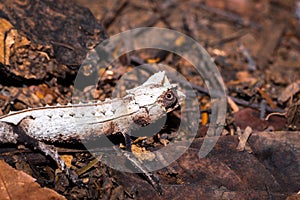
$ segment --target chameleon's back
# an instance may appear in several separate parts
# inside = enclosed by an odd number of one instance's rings
[[[27,134],[41,141],[56,142],[62,142],[85,139],[91,136],[108,135],[118,132],[130,132],[130,130],[138,127],[147,125],[160,118],[166,113],[176,108],[185,96],[181,92],[176,90],[176,85],[170,84],[164,72],[158,72],[150,77],[145,83],[138,87],[127,91],[127,95],[120,99],[107,100],[103,102],[83,104],[67,105],[50,106],[19,111],[0,117],[0,122],[6,122],[21,126]]]

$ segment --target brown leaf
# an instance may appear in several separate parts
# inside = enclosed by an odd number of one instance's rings
[[[242,13],[249,12],[249,6],[250,8],[249,1],[245,1],[227,0],[218,0],[216,1],[206,1],[206,4],[209,6],[224,10],[234,11]],[[251,7],[253,7],[252,5]]]
[[[23,200],[28,199],[35,200],[50,199],[55,200],[66,199],[54,191],[48,188],[41,188],[39,184],[35,182],[35,179],[27,174],[21,171],[16,170],[11,167],[7,164],[4,161],[0,160],[0,199],[5,200],[14,199]]]
[[[283,92],[280,95],[278,99],[279,101],[283,103],[287,101],[289,99],[294,95],[300,91],[300,80],[299,80],[295,82],[294,82],[285,88]]]
[[[300,100],[297,102],[292,104],[288,109],[286,117],[287,117],[287,126],[292,129],[297,130],[299,130],[300,128]]]
[[[9,22],[3,18],[1,18],[0,21],[1,26],[0,27],[0,41],[5,41],[5,38],[6,32],[12,28],[13,28],[13,25]],[[6,55],[5,56],[6,48],[5,44],[4,42],[0,42],[0,63],[5,63]]]
[[[275,131],[273,132],[260,132],[252,133],[248,141],[250,145],[253,152],[265,166],[272,175],[284,190],[286,192],[292,193],[299,191],[300,175],[300,131]]]
[[[297,167],[297,161],[290,157],[287,161],[283,159],[281,163],[289,166],[276,169],[275,165],[266,167],[258,158],[262,154],[256,149],[257,155],[246,152],[241,152],[235,149],[238,143],[238,136],[224,136],[220,137],[216,145],[207,157],[200,159],[197,154],[203,142],[202,138],[195,139],[191,146],[181,157],[166,168],[160,170],[155,174],[158,176],[164,192],[164,196],[159,196],[151,187],[147,182],[135,174],[128,174],[112,170],[116,182],[123,186],[128,193],[132,194],[137,190],[136,198],[139,199],[266,199],[271,196],[275,199],[284,199],[289,193],[299,191],[294,189],[297,184],[298,176],[299,172],[295,170],[291,175],[285,174],[285,168],[291,170]],[[296,152],[287,152],[294,148],[287,146],[287,151],[281,151],[281,156],[285,156],[296,155]],[[268,145],[265,150],[271,147],[273,153],[279,156],[276,146],[272,147]],[[257,133],[252,137],[252,143],[258,144]],[[294,137],[290,137],[295,143],[299,137],[297,137],[298,132]],[[281,182],[277,181],[273,176],[282,177]],[[299,145],[293,147],[298,148]],[[172,173],[173,169],[176,173]]]
[[[244,129],[248,126],[250,126],[253,130],[257,130],[260,131],[272,126],[275,130],[280,130],[284,129],[286,121],[284,117],[280,116],[273,116],[266,121],[267,120],[264,120],[260,119],[260,112],[257,110],[250,108],[244,108],[234,114],[234,119],[235,125],[241,127],[239,128]]]
[[[15,49],[16,48],[22,46],[28,45],[30,42],[27,38],[20,35],[16,29],[14,29],[13,25],[8,21],[3,18],[1,18],[0,21],[1,26],[0,29],[0,41],[5,41],[0,43],[0,63],[7,65],[9,64],[9,60],[11,52],[11,47],[13,44]]]
[[[250,83],[250,85],[253,85],[256,81],[257,83],[257,78],[253,77],[248,71],[238,71],[236,75],[239,82],[242,83]]]

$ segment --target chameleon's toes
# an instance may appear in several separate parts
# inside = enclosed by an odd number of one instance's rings
[[[66,168],[65,171],[68,178],[72,183],[80,187],[86,187],[86,184],[83,183],[82,180],[80,180],[76,172],[75,171],[68,168]]]
[[[151,179],[150,181],[148,180],[153,187],[159,194],[159,195],[163,195],[163,191],[161,185],[160,185],[158,177],[157,177],[153,174],[151,174]]]

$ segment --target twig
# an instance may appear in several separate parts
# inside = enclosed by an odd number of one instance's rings
[[[243,151],[245,150],[247,141],[251,134],[253,132],[251,127],[247,126],[244,131],[244,133],[240,135],[239,139],[239,143],[237,147],[235,148],[239,151]]]
[[[237,15],[230,12],[221,10],[216,8],[211,7],[204,4],[197,4],[197,8],[198,7],[209,12],[211,12],[215,14],[219,15],[226,18],[234,23],[236,23],[245,26],[249,26],[256,29],[261,29],[261,27],[260,25],[253,22],[244,20],[244,19]]]
[[[150,65],[146,63],[141,59],[135,56],[131,56],[131,61],[133,65],[143,65],[146,67],[142,69],[144,69],[149,72],[151,73],[155,73],[155,72]],[[247,101],[230,96],[230,97],[236,104],[251,108],[260,109],[260,105],[259,104],[251,103],[251,104]],[[189,83],[192,88],[196,90],[200,93],[207,95],[210,95],[208,90],[207,89],[200,86],[196,85],[192,83]],[[266,111],[269,112],[284,112],[284,110],[278,108],[274,108],[274,109],[267,105],[266,106]],[[187,82],[183,80],[179,79],[178,78],[178,82],[184,84],[188,83]],[[170,78],[172,78],[172,75],[170,75]],[[148,66],[150,67],[147,67]]]
[[[168,28],[173,29],[167,18],[169,16],[170,16],[169,10],[172,10],[167,8],[169,8],[171,4],[165,5],[167,6],[160,6],[158,2],[156,1],[158,0],[151,0],[152,4],[153,4],[152,9],[154,12],[158,14],[159,18],[167,27]],[[164,13],[167,13],[167,12],[165,12],[166,10],[169,11],[167,15]],[[164,8],[161,8],[162,7]]]
[[[260,94],[267,102],[271,107],[271,108],[275,109],[276,107],[276,106],[269,95],[263,90],[261,88],[257,88],[257,90]]]
[[[155,16],[151,16],[147,21],[142,23],[142,24],[136,26],[139,27],[150,27],[155,25],[158,21],[159,20],[161,20],[165,23],[166,22],[162,20],[164,20],[169,16],[170,16],[170,11],[173,10],[169,8],[173,6],[174,6],[173,2],[169,3],[168,1],[161,6],[162,7],[159,11],[158,13],[157,11]],[[171,28],[171,26],[167,21],[167,24],[166,24],[168,28]],[[155,13],[155,10],[154,11]]]
[[[276,112],[274,113],[270,113],[270,114],[266,116],[265,120],[268,121],[270,117],[275,115],[280,116],[286,116],[287,112],[279,113],[280,112]]]
[[[210,43],[209,46],[213,47],[222,45],[226,43],[234,41],[242,37],[247,34],[248,34],[248,31],[244,30],[242,30],[238,32],[231,36],[224,38],[221,39],[215,42]]]
[[[232,110],[233,113],[235,113],[239,111],[239,107],[237,105],[231,98],[232,97],[227,97],[227,101]]]
[[[233,101],[239,105],[256,109],[260,109],[260,105],[255,103],[251,103],[251,104],[247,101],[240,99],[239,99],[235,97],[230,96],[230,97]],[[284,112],[284,110],[279,108],[276,108],[274,109],[267,105],[266,104],[266,108],[265,108],[267,112]]]
[[[244,45],[241,43],[239,46],[239,48],[246,60],[248,64],[249,70],[251,71],[255,71],[257,67],[256,68],[256,63],[255,61],[250,54],[248,50],[249,49],[246,49]]]
[[[128,4],[128,0],[123,0],[125,1],[115,1],[114,7],[108,12],[103,16],[105,16],[102,21],[103,26],[104,26],[107,30],[110,26],[116,19],[119,15],[124,9]]]

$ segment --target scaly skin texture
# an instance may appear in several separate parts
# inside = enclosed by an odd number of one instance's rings
[[[91,137],[96,137],[102,135],[110,135],[118,132],[130,134],[130,131],[139,127],[148,125],[178,107],[185,97],[183,93],[177,90],[177,86],[169,82],[164,72],[158,72],[150,77],[145,83],[133,89],[126,91],[127,95],[122,98],[96,103],[50,106],[25,110],[16,112],[0,117],[0,143],[6,143],[9,141],[14,143],[16,139],[14,134],[9,134],[4,137],[6,130],[4,122],[20,126],[25,132],[29,136],[39,141],[53,142],[74,142]]]
[[[51,145],[47,145],[43,142],[52,143],[74,143],[95,138],[105,135],[108,136],[120,132],[125,136],[126,149],[131,152],[131,140],[129,137],[131,130],[145,126],[159,119],[169,112],[175,109],[181,104],[185,97],[183,93],[177,90],[176,84],[170,84],[164,72],[158,72],[150,77],[147,81],[140,86],[126,91],[127,95],[122,98],[103,101],[105,102],[83,104],[50,106],[25,110],[16,112],[0,117],[0,143],[21,143],[25,144],[33,149],[37,149],[55,160],[60,169],[64,170],[69,178],[74,183],[81,183],[76,174],[66,166],[64,162],[59,155],[55,147]],[[128,152],[124,151],[123,154],[133,165],[137,169],[141,172],[153,187],[162,195],[162,189],[157,179],[143,167],[141,163],[133,156]]]

